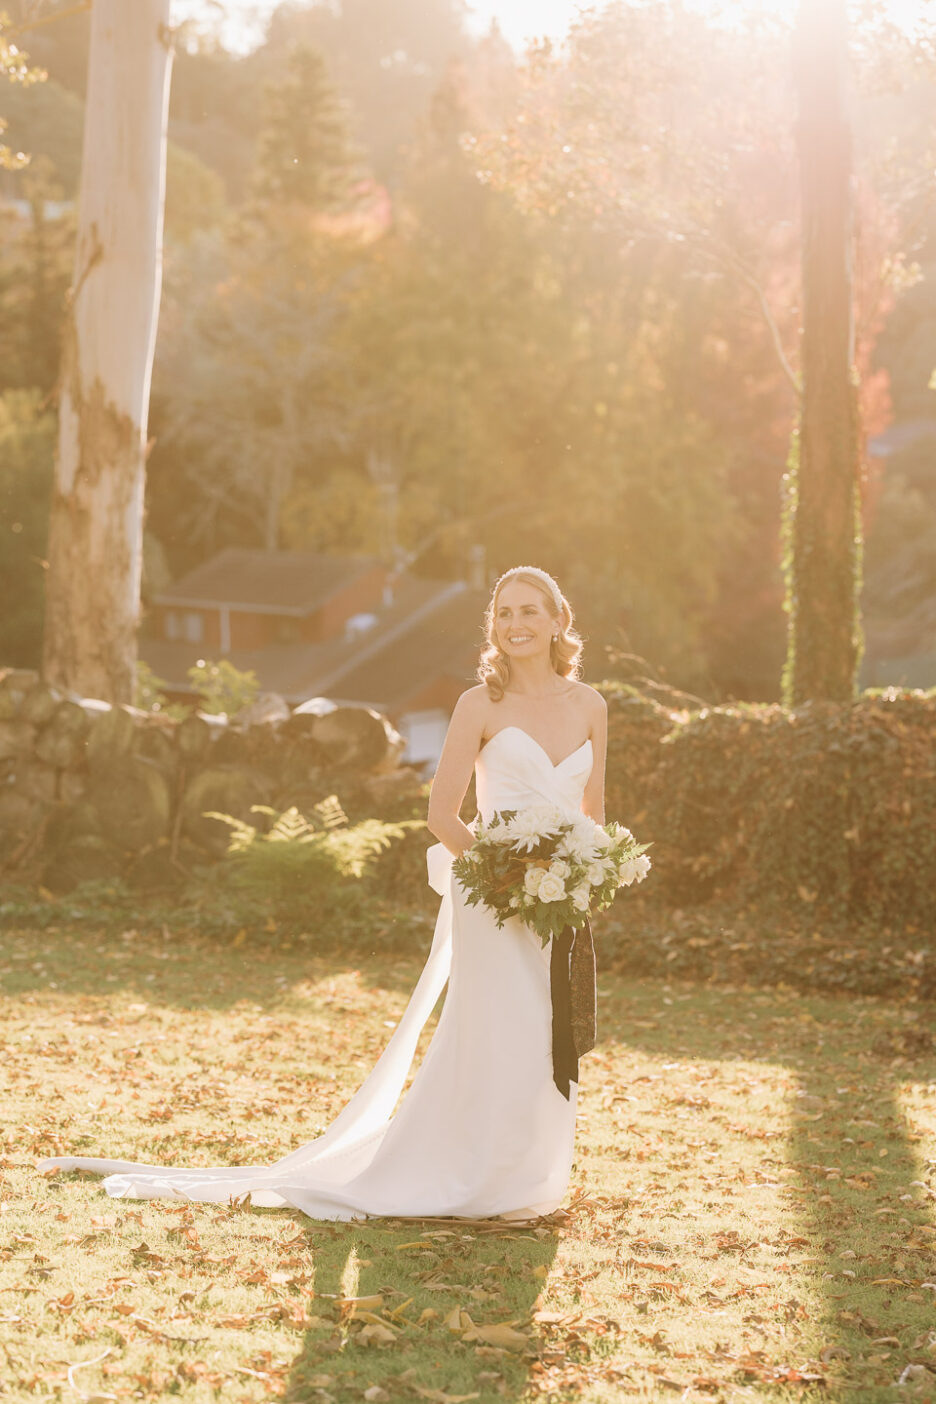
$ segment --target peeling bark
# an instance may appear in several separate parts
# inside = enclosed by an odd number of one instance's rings
[[[94,0],[76,262],[65,331],[59,401],[59,437],[50,521],[43,670],[48,683],[82,694],[121,703],[132,699],[139,611],[148,406],[160,291],[166,131],[171,55],[166,42],[170,0]]]

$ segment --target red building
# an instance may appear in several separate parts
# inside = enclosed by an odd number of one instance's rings
[[[264,691],[280,694],[291,706],[319,695],[341,703],[366,704],[387,714],[407,740],[407,760],[436,761],[448,719],[457,696],[471,684],[482,639],[482,619],[488,593],[465,584],[399,574],[391,578],[387,568],[374,558],[228,548],[188,573],[152,599],[139,655],[180,698],[192,692],[187,670],[200,659],[229,659],[237,668],[254,670]]]

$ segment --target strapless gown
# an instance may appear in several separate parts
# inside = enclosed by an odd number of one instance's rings
[[[437,844],[428,851],[429,882],[442,898],[429,956],[401,1020],[370,1074],[324,1133],[272,1165],[173,1167],[97,1158],[59,1156],[40,1161],[40,1168],[82,1169],[106,1175],[102,1185],[113,1198],[170,1198],[222,1203],[248,1195],[253,1206],[295,1208],[316,1219],[349,1220],[372,1216],[525,1218],[555,1211],[566,1193],[572,1162],[578,1087],[573,1083],[567,1101],[552,1080],[549,950],[527,926],[513,918],[499,930],[485,907],[467,905],[447,850]],[[579,810],[593,760],[590,740],[555,765],[535,740],[522,729],[508,725],[486,742],[475,764],[479,814],[547,802]],[[422,1030],[448,980],[448,990],[432,1040],[408,1090],[400,1100]]]

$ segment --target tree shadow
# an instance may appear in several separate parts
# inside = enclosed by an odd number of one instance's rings
[[[619,1041],[676,1067],[690,1059],[783,1065],[796,1079],[781,1179],[772,1183],[778,1194],[787,1192],[798,1235],[789,1241],[804,1260],[787,1280],[792,1291],[783,1308],[787,1319],[816,1319],[816,1298],[823,1345],[813,1373],[850,1389],[860,1383],[862,1404],[893,1399],[898,1377],[910,1365],[908,1397],[936,1400],[936,1333],[932,1324],[936,1204],[936,1145],[921,1145],[901,1101],[906,1084],[936,1084],[936,1044],[925,1007],[843,996],[805,997],[790,991],[722,990],[635,981],[633,1005],[648,995],[659,1004],[663,991],[690,990],[678,1007],[678,1020],[661,1020],[653,1031],[633,1027],[622,1014]],[[613,1017],[617,1001],[612,997],[598,1005]],[[797,1300],[796,1281],[810,1301]],[[760,1383],[783,1384],[765,1375]]]
[[[79,995],[104,999],[123,991],[134,998],[181,1010],[224,1011],[245,1000],[264,1009],[282,1005],[285,991],[302,983],[320,984],[354,972],[365,990],[410,992],[431,947],[433,923],[416,912],[396,921],[407,928],[407,949],[387,951],[377,942],[372,948],[318,943],[300,938],[290,941],[267,942],[232,932],[230,939],[202,938],[190,932],[141,933],[133,928],[110,937],[74,928],[0,932],[0,993],[8,996]]]
[[[489,1221],[422,1219],[377,1219],[350,1224],[317,1224],[307,1230],[314,1269],[314,1298],[309,1311],[320,1314],[324,1324],[308,1332],[292,1365],[284,1398],[288,1401],[315,1399],[318,1388],[335,1398],[362,1398],[364,1391],[377,1385],[400,1397],[418,1398],[419,1388],[489,1400],[520,1397],[529,1381],[531,1355],[465,1340],[445,1323],[448,1316],[467,1312],[476,1326],[509,1321],[519,1330],[527,1325],[559,1246],[557,1225],[547,1220],[529,1226]]]

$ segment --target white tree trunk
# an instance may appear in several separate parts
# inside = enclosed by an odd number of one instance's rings
[[[172,51],[168,31],[170,0],[96,0],[93,7],[76,264],[63,350],[58,448],[49,537],[43,672],[48,682],[114,702],[132,699],[140,592],[147,416],[160,292],[167,113]]]

